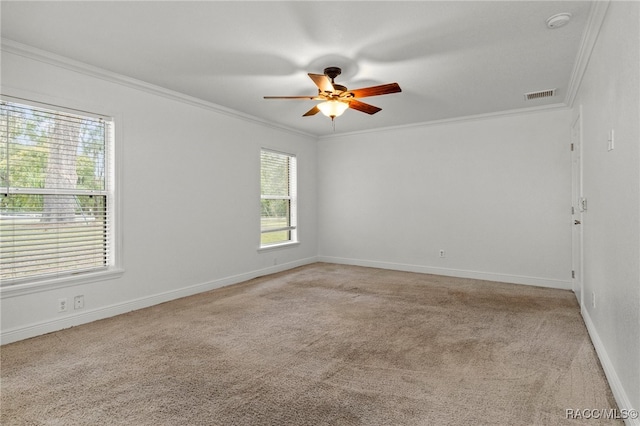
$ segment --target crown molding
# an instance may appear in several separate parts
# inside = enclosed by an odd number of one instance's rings
[[[527,108],[476,115],[459,117],[395,126],[368,129],[360,131],[322,135],[318,135],[267,121],[254,116],[178,92],[100,68],[7,39],[1,39],[1,50],[111,82],[184,103],[271,128],[319,140],[323,140],[352,135],[453,123],[492,118],[566,108],[572,108],[578,91],[609,6],[610,0],[597,0],[592,3],[587,23],[569,82],[564,102],[540,107]]]
[[[565,103],[572,108],[579,89],[593,50],[600,32],[610,1],[611,0],[597,0],[592,3],[585,31],[584,31],[579,50],[570,79],[567,92],[565,99]]]
[[[374,128],[359,131],[340,133],[318,136],[318,140],[324,140],[370,133],[378,133],[388,131],[394,131],[406,129],[427,127],[465,122],[478,121],[496,118],[521,115],[559,110],[567,110],[571,108],[563,103],[557,103],[549,105],[526,108],[515,109],[467,116],[463,116],[437,120],[393,126]]]
[[[285,126],[273,123],[248,114],[191,96],[143,81],[113,72],[43,50],[8,39],[2,37],[0,45],[0,50],[6,52],[89,76],[145,92],[183,103],[212,111],[263,126],[316,139],[316,135]]]

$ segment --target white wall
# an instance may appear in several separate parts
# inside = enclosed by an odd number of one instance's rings
[[[588,201],[588,209],[584,216],[584,316],[616,397],[627,408],[640,408],[640,124],[640,83],[640,4],[636,2],[622,2],[614,1],[610,4],[576,99],[574,116],[578,115],[581,104],[583,123],[583,192]],[[615,132],[615,149],[607,152],[608,133],[612,128]],[[592,307],[592,292],[596,297],[596,307]]]
[[[570,112],[567,108],[549,111],[331,137],[319,141],[318,224],[320,259],[350,263],[563,288],[571,289],[570,166]],[[439,258],[439,249],[445,249],[445,258]]]
[[[315,261],[317,247],[316,234],[316,138],[282,130],[121,84],[62,66],[3,51],[2,58],[2,93],[116,116],[122,152],[122,188],[123,264],[125,271],[121,278],[28,294],[3,292],[1,304],[3,343],[74,325],[305,263]],[[259,160],[261,146],[296,154],[298,158],[299,218],[299,246],[259,252]],[[82,293],[86,303],[83,310],[57,313],[57,298],[66,297],[70,300]]]

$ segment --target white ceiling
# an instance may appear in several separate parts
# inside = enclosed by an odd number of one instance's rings
[[[264,95],[316,95],[317,89],[306,73],[322,73],[326,66],[340,66],[344,72],[335,81],[352,89],[398,81],[403,93],[362,99],[383,109],[372,116],[350,109],[335,121],[337,133],[442,120],[565,103],[592,5],[588,1],[391,1],[314,2],[300,1],[203,1],[29,2],[4,0],[0,3],[2,37],[229,108],[282,126],[319,136],[334,133],[330,120],[322,115],[301,117],[317,100],[263,100]],[[574,15],[566,27],[549,30],[545,19],[563,11]],[[525,102],[523,93],[557,88],[557,96]]]

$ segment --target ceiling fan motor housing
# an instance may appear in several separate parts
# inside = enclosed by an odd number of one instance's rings
[[[341,68],[337,67],[328,67],[324,69],[324,74],[331,79],[332,85],[335,92],[330,96],[333,98],[338,98],[348,96],[347,90],[348,90],[346,86],[341,85],[334,82],[334,80],[337,76],[341,74]]]
[[[338,92],[346,92],[348,88],[342,85],[336,84],[334,82],[333,86],[335,91]]]

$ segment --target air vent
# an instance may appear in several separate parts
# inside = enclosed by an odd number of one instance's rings
[[[551,97],[555,95],[556,89],[547,89],[549,90],[545,90],[536,92],[525,93],[525,100],[531,100],[543,98],[547,97]]]

